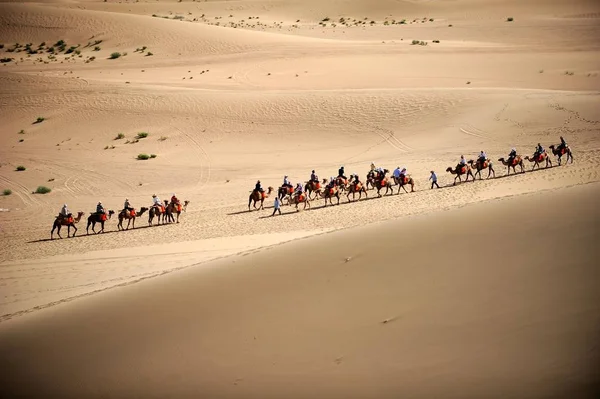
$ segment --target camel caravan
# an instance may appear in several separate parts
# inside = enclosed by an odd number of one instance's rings
[[[123,208],[118,214],[118,222],[117,227],[119,231],[122,231],[135,228],[135,220],[148,211],[148,226],[152,226],[155,218],[157,225],[171,223],[179,223],[179,218],[181,213],[186,211],[189,201],[187,200],[181,202],[173,192],[170,200],[161,201],[158,196],[152,195],[152,205],[149,207],[141,207],[139,211],[132,207],[130,201],[126,197]],[[76,218],[68,209],[67,204],[64,204],[54,222],[51,232],[51,239],[54,239],[53,235],[56,229],[58,237],[63,238],[60,234],[61,227],[66,226],[68,233],[68,237],[75,237],[77,230],[76,224],[78,224],[85,213],[83,212],[78,212]],[[103,233],[105,224],[115,214],[115,210],[106,210],[100,201],[96,208],[96,212],[91,213],[87,219],[86,234],[90,234],[90,227],[93,234]],[[124,220],[127,220],[127,226],[123,227]],[[95,230],[97,223],[100,227],[98,231]],[[71,228],[74,230],[73,235],[70,234]]]
[[[294,186],[285,175],[283,183],[277,190],[277,196],[275,201],[273,217],[281,204],[294,205],[296,210],[310,208],[311,201],[324,199],[324,206],[333,205],[334,198],[339,206],[341,196],[345,195],[348,202],[354,202],[358,193],[358,200],[362,199],[363,195],[368,198],[368,190],[375,190],[378,197],[394,194],[394,187],[398,187],[396,194],[400,194],[401,190],[408,194],[407,186],[414,193],[415,181],[407,172],[405,168],[397,167],[388,178],[389,169],[378,167],[371,163],[371,169],[367,174],[364,184],[360,179],[358,173],[353,173],[348,178],[342,165],[338,172],[338,176],[320,180],[313,169],[309,180],[303,183],[298,183]],[[482,180],[482,172],[487,171],[486,179],[495,178],[496,174],[492,162],[482,150],[476,159],[467,161],[462,154],[458,164],[454,167],[450,166],[445,171],[455,176],[453,184],[470,181],[475,182],[478,176]],[[515,175],[518,167],[521,174],[525,172],[524,160],[534,164],[531,170],[539,169],[544,165],[545,169],[553,165],[549,153],[538,143],[532,156],[520,156],[513,147],[507,158],[498,159],[507,169],[507,176],[512,170]],[[264,210],[264,201],[273,194],[275,188],[271,187],[265,192],[259,179],[249,196],[248,211],[255,210]],[[560,144],[549,146],[553,155],[558,158],[558,165],[562,165],[562,157],[566,155],[568,161],[573,162],[573,156],[570,148],[561,135]],[[437,175],[431,170],[431,190],[435,187],[440,188],[437,182]]]

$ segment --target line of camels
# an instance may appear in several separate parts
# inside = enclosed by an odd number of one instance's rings
[[[152,226],[155,217],[157,221],[157,225],[171,223],[179,223],[180,213],[185,212],[190,201],[186,200],[182,204],[178,203],[171,203],[167,200],[164,200],[165,205],[160,207],[156,206],[146,207],[141,207],[139,211],[124,209],[119,212],[117,227],[119,231],[129,230],[130,224],[133,230],[135,227],[135,220],[146,212],[148,212],[148,225]],[[86,212],[79,211],[76,216],[70,215],[65,218],[59,216],[55,219],[51,233],[51,240],[56,229],[58,237],[62,239],[60,233],[61,227],[66,226],[68,230],[68,238],[75,237],[77,230],[76,224],[80,222]],[[90,234],[89,232],[90,226],[94,234],[103,233],[106,220],[110,220],[115,213],[112,209],[105,214],[91,213],[87,220],[86,234]],[[96,224],[100,225],[100,231],[95,231]],[[124,219],[128,222],[127,227],[123,227]],[[72,236],[70,234],[70,228],[74,228],[74,232]]]
[[[348,202],[356,201],[356,193],[362,199],[363,193],[368,198],[367,190],[371,188],[377,191],[377,196],[382,197],[381,190],[385,187],[385,195],[393,194],[393,186],[398,186],[397,195],[402,189],[407,193],[406,185],[411,187],[410,192],[414,192],[415,181],[410,175],[404,176],[387,178],[388,169],[383,169],[383,173],[380,177],[376,171],[370,171],[367,175],[365,184],[352,182],[359,176],[352,174],[349,179],[341,176],[335,177],[333,186],[327,184],[327,179],[323,179],[322,183],[313,181],[304,182],[304,192],[296,196],[294,187],[279,187],[277,191],[278,198],[282,201],[286,201],[288,205],[295,205],[295,209],[299,211],[299,205],[303,203],[303,209],[310,208],[310,202],[323,197],[326,207],[328,202],[333,206],[333,198],[337,198],[337,202],[339,206],[341,196],[345,192]],[[454,167],[449,167],[445,170],[455,176],[453,184],[462,182],[462,176],[466,175],[465,182],[471,177],[474,183],[477,176],[482,180],[482,171],[488,170],[487,179],[496,177],[492,162],[489,158],[484,161],[469,160],[465,165],[458,165]],[[525,172],[524,160],[533,163],[532,170],[539,168],[544,164],[545,168],[552,167],[552,161],[549,154],[545,151],[541,153],[523,157],[517,154],[510,162],[503,157],[497,160],[507,167],[507,175],[510,175],[511,168],[516,175],[519,166],[521,174]],[[251,206],[256,210],[264,210],[264,201],[272,195],[274,188],[270,186],[266,192],[252,191],[249,196],[248,211],[251,211]],[[566,155],[567,159],[565,163],[573,162],[573,157],[570,147],[561,147],[550,144],[549,148],[554,156],[558,157],[558,166],[562,164],[562,156]]]

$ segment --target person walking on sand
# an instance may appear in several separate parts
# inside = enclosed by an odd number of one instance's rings
[[[271,216],[275,216],[275,213],[278,212],[280,216],[282,214],[280,209],[281,205],[281,199],[280,201],[279,197],[275,197],[274,204],[274,210]]]
[[[432,189],[434,188],[434,184],[437,188],[440,188],[437,182],[437,176],[433,170],[429,172],[431,173],[431,175],[429,179],[430,180],[432,181],[431,188]]]

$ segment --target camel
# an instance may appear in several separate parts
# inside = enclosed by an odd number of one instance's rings
[[[58,217],[55,219],[51,233],[51,239],[53,239],[53,234],[55,229],[57,229],[57,235],[62,239],[60,232],[62,226],[68,226],[68,239],[70,236],[70,229],[72,226],[75,230],[73,236],[74,238],[77,231],[75,224],[79,223],[82,217],[86,213],[79,211],[77,217],[73,219],[72,215],[69,214],[69,218]]]
[[[368,195],[365,186],[361,183],[360,182],[356,184],[350,184],[348,188],[347,198],[349,203],[350,201],[349,197],[351,193],[353,196],[353,200],[351,201],[355,201],[355,195],[358,191],[359,195],[359,202],[362,197],[363,192],[368,199]],[[351,176],[351,182],[353,180],[352,178],[355,176]]]
[[[332,200],[333,196],[337,198],[337,205],[339,205],[340,197],[340,191],[337,186],[335,186],[331,188],[325,188],[320,194],[321,197],[325,199],[325,208],[327,204],[327,200],[329,200],[330,204],[333,205]]]
[[[533,171],[536,167],[541,168],[540,163],[544,161],[545,160],[545,164],[545,168],[552,167],[552,162],[550,158],[546,152],[541,153],[543,154],[535,154],[531,157],[527,156],[526,155],[524,159],[530,162],[534,162],[532,169]]]
[[[131,222],[133,222],[132,228],[135,228],[135,221],[136,217],[141,217],[144,212],[148,211],[148,208],[144,207],[141,207],[139,213],[135,212],[135,209],[131,212],[127,210],[123,210],[119,213],[118,218],[119,218],[118,229],[121,230],[128,230]],[[128,225],[126,229],[123,228],[123,222],[124,218],[128,220]]]
[[[322,183],[318,182],[310,181],[306,182],[304,189],[304,190],[308,195],[311,200],[315,198],[316,198],[317,195],[321,193],[322,189],[322,185],[326,185],[327,183],[327,179],[323,179]],[[313,193],[315,194],[313,198]]]
[[[552,151],[553,155],[558,156],[558,164],[560,167],[562,156],[567,153],[567,158],[566,162],[567,164],[570,158],[571,162],[572,164],[573,162],[573,156],[570,147],[566,147],[560,148],[555,148],[555,145],[550,145],[549,147]]]
[[[92,230],[95,234],[102,233],[104,232],[104,224],[107,219],[107,214],[91,213],[87,220],[86,234],[90,235],[89,234],[89,229],[91,224]],[[95,232],[95,227],[96,223],[100,223],[101,225],[101,230],[98,231],[100,232]],[[111,219],[112,215],[115,213],[113,210],[109,210],[108,213],[108,219]]]
[[[518,165],[521,169],[521,173],[525,173],[523,161],[522,157],[518,155],[513,159],[512,164],[509,165],[508,160],[507,162],[504,158],[500,158],[497,160],[503,164],[503,165],[507,166],[507,171],[509,175],[511,166],[513,169],[513,171],[516,175],[516,171],[515,167]]]
[[[288,199],[288,203],[291,203],[292,198],[292,194],[293,196],[295,190],[293,186],[291,187],[283,187],[283,186],[278,188],[278,196],[283,202],[283,200],[287,195]]]
[[[308,197],[305,193],[301,193],[303,194],[293,196],[291,202],[295,203],[295,207],[297,211],[299,211],[298,206],[300,203],[304,203],[304,207],[303,210],[307,208],[307,204],[310,209],[310,201]]]
[[[474,177],[475,179],[478,174],[480,177],[480,179],[484,179],[482,177],[481,171],[487,168],[488,170],[488,175],[485,179],[489,179],[491,174],[493,174],[494,179],[495,177],[495,171],[493,168],[492,161],[491,163],[490,159],[486,159],[482,164],[479,160],[475,161],[473,160],[469,160],[468,163],[472,169],[476,170],[475,175],[474,173]]]
[[[413,178],[409,176],[405,176],[402,178],[393,176],[393,179],[395,183],[399,186],[398,190],[398,194],[400,194],[400,189],[404,189],[404,190],[407,194],[408,192],[404,186],[406,185],[410,185],[411,187],[411,192],[414,192],[414,180]]]
[[[166,208],[162,205],[160,208],[156,206],[152,206],[149,210],[149,217],[148,222],[149,226],[152,226],[152,221],[156,215],[157,221],[157,225],[160,225],[161,219],[162,218],[164,225],[166,218]]]
[[[335,178],[335,183],[339,190],[343,192],[347,190],[348,188],[348,180],[347,178],[345,179],[340,176],[339,176]]]
[[[378,177],[378,172],[374,170],[370,171],[369,171],[366,177],[366,184],[365,184],[367,191],[369,188],[370,185],[371,187],[371,189],[375,189],[375,181]]]
[[[466,182],[467,182],[470,175],[473,179],[474,183],[475,179],[470,166],[469,165],[465,165],[461,167],[461,165],[457,165],[455,169],[451,168],[453,167],[448,167],[445,172],[450,172],[451,174],[456,175],[453,185],[456,185],[456,179],[458,179],[462,184],[462,180],[461,175],[465,174],[467,175],[465,181]]]
[[[264,209],[264,200],[270,196],[273,190],[273,187],[268,187],[268,192],[262,192],[262,193],[255,190],[253,190],[249,197],[248,209],[250,212],[250,204],[254,201],[253,205],[255,210],[256,209],[256,203],[260,201],[260,206],[258,210]]]
[[[182,211],[185,212],[188,204],[191,201],[185,200],[182,206],[179,202],[179,204],[172,203],[168,203],[168,201],[165,201],[166,205],[166,218],[167,218],[169,222],[175,222],[175,218],[174,218],[173,214],[177,214],[176,223],[179,223],[179,217]]]
[[[383,172],[381,179],[375,179],[372,183],[377,191],[377,192],[378,197],[381,197],[380,190],[385,187],[386,191],[384,195],[388,195],[388,192],[393,193],[392,185],[388,178],[386,178],[386,174],[390,171],[388,169],[384,169]]]

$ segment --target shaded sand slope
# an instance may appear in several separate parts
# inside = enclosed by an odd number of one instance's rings
[[[3,394],[61,395],[65,397],[168,397],[320,397],[339,398],[446,397],[591,397],[598,389],[598,337],[600,333],[600,302],[597,240],[599,212],[595,203],[600,191],[598,183],[512,198],[309,238],[248,255],[216,262],[212,268],[190,269],[162,278],[111,291],[0,325],[0,356],[7,366],[0,377]]]

